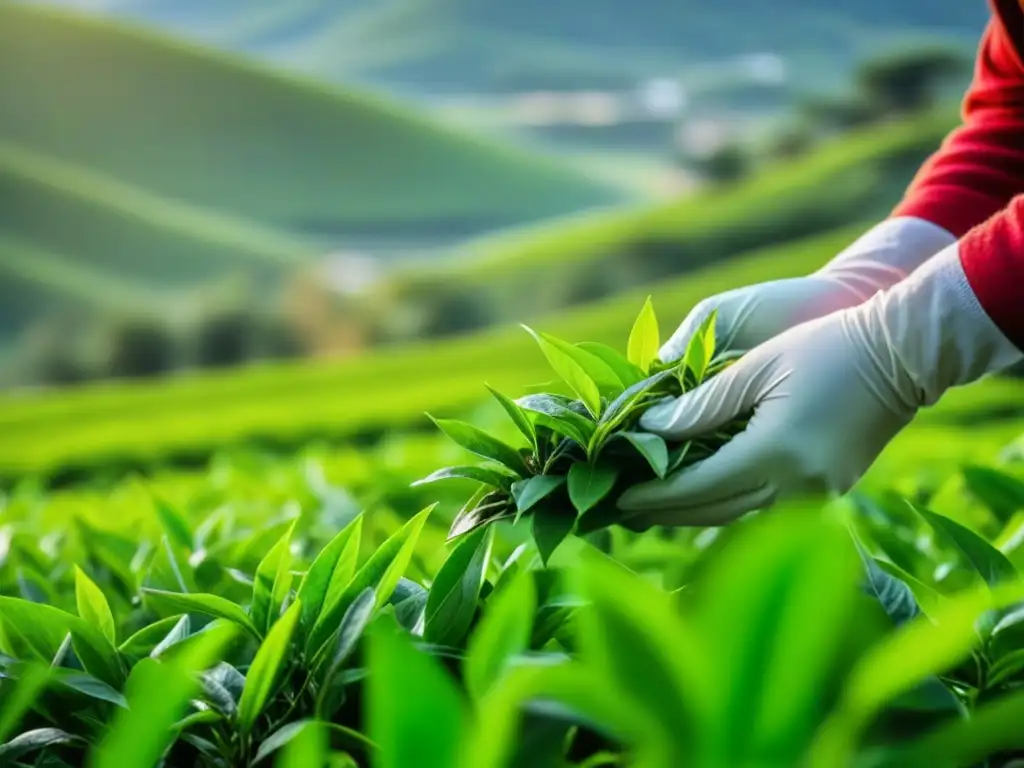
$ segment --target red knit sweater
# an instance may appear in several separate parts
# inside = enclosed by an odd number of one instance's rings
[[[939,151],[924,164],[894,214],[921,218],[943,227],[959,238],[962,264],[970,284],[987,314],[1018,347],[1024,348],[1024,14],[1019,0],[991,0],[994,15],[984,34],[978,54],[973,82],[964,100],[962,125],[950,134]]]

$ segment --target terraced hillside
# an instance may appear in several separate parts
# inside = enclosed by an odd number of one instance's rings
[[[111,297],[189,287],[233,269],[268,275],[351,239],[456,237],[617,201],[620,194],[552,161],[448,130],[391,104],[280,74],[240,59],[106,21],[4,2],[0,7],[0,215],[0,331],[10,331],[49,303],[104,306]]]

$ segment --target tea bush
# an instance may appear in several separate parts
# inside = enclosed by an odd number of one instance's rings
[[[644,309],[627,353],[535,335],[569,391],[495,397],[524,439],[521,449],[497,425],[439,424],[464,445],[470,442],[495,462],[447,473],[450,483],[407,486],[424,468],[449,463],[449,449],[431,438],[361,458],[353,452],[329,456],[313,450],[288,462],[246,454],[221,455],[202,476],[167,475],[54,493],[24,481],[0,499],[0,766],[357,766],[451,768],[558,766],[894,768],[1010,765],[1024,755],[1024,454],[1014,447],[998,463],[968,465],[940,481],[832,500],[795,501],[723,528],[629,533],[609,514],[591,527],[586,515],[614,501],[620,477],[573,491],[572,472],[593,475],[614,444],[636,476],[657,476],[684,446],[653,447],[635,434],[635,415],[652,400],[693,385],[729,361],[714,356],[709,324],[680,363],[657,362],[653,312]],[[451,511],[474,483],[485,488],[502,515],[472,518]],[[594,439],[614,400],[649,375],[623,419]],[[562,538],[546,536],[536,522],[541,509],[558,516]],[[532,507],[524,489],[541,482],[555,487]],[[544,394],[564,410],[528,407]],[[564,463],[550,458],[568,437]]]

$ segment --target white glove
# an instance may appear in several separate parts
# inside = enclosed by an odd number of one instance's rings
[[[778,497],[807,492],[845,492],[862,476],[885,446],[912,419],[918,408],[935,402],[947,388],[973,381],[986,373],[1004,368],[1024,357],[985,314],[966,280],[955,244],[934,257],[909,278],[860,305],[797,326],[758,347],[709,382],[671,402],[651,408],[641,420],[641,427],[676,441],[711,432],[739,415],[753,412],[747,428],[709,458],[666,479],[631,488],[619,499],[619,507],[629,514],[625,526],[639,530],[653,525],[719,525],[774,502]]]
[[[688,341],[713,310],[717,310],[716,333],[719,351],[745,352],[796,325],[861,303],[880,290],[884,290],[901,281],[932,256],[955,242],[954,235],[925,220],[909,217],[900,217],[885,221],[870,230],[819,271],[806,277],[784,279],[732,290],[700,302],[691,312],[662,350],[662,359],[676,359],[684,353]]]

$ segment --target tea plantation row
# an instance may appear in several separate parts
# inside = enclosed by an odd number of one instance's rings
[[[794,503],[726,529],[633,534],[614,528],[585,539],[567,539],[545,567],[522,525],[480,530],[445,547],[445,531],[466,483],[409,490],[408,480],[461,456],[431,437],[383,445],[374,455],[312,448],[290,461],[243,453],[220,457],[202,475],[171,475],[49,494],[26,480],[10,490],[0,508],[0,763],[17,766],[369,765],[380,766],[997,766],[1024,754],[1024,645],[1024,467],[1013,448],[991,462],[929,478],[927,462],[885,456],[904,497],[883,490],[885,478],[873,477],[870,494],[839,501]],[[933,422],[896,450],[963,439],[965,433]]]

